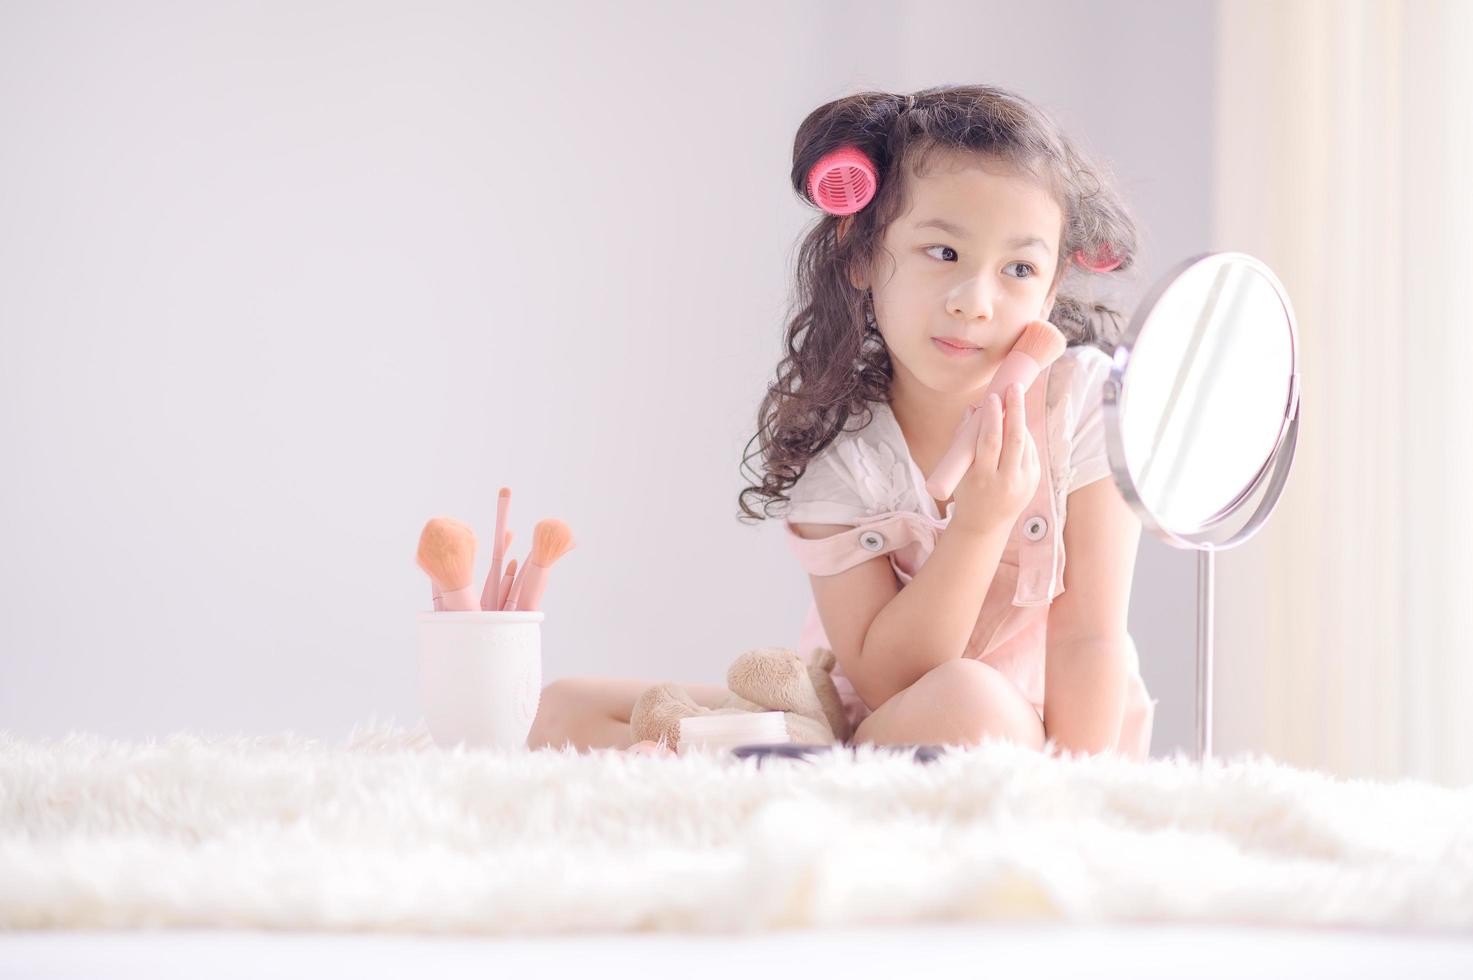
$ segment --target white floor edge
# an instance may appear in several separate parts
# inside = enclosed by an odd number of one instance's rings
[[[1473,936],[1343,930],[1264,929],[1165,925],[1083,926],[968,923],[759,933],[747,936],[657,933],[518,938],[267,931],[149,930],[107,932],[29,931],[0,933],[0,978],[196,978],[353,976],[354,980],[431,976],[441,980],[462,977],[567,976],[578,970],[597,980],[675,975],[688,970],[704,980],[729,977],[754,980],[753,968],[808,966],[851,976],[1026,976],[1028,980],[1120,977],[1128,980],[1286,976],[1473,978]]]

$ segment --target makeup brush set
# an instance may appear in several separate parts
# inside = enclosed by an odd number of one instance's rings
[[[478,598],[474,589],[477,539],[471,526],[451,517],[431,517],[422,530],[416,556],[417,564],[431,579],[433,608],[437,611],[537,611],[551,566],[575,546],[571,531],[564,522],[549,517],[534,526],[532,550],[520,567],[514,557],[503,572],[502,563],[513,533],[506,527],[511,495],[510,488],[503,487],[499,490],[491,566]]]

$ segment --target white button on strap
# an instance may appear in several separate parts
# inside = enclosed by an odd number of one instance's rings
[[[1031,541],[1037,541],[1042,539],[1046,533],[1048,528],[1047,520],[1040,516],[1035,516],[1028,519],[1024,525],[1023,531],[1024,537]]]
[[[872,552],[878,552],[884,547],[885,541],[884,536],[872,530],[864,532],[860,537],[859,541],[862,547]]]

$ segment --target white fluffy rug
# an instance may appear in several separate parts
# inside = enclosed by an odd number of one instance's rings
[[[699,757],[659,758],[619,753],[441,751],[424,731],[391,724],[358,729],[338,745],[296,736],[212,738],[180,735],[122,743],[88,735],[36,742],[0,733],[0,928],[230,927],[520,934],[618,930],[726,931],[949,919],[1161,920],[1308,926],[1372,926],[1437,930],[1473,928],[1473,792],[1417,782],[1350,782],[1252,757],[1213,761],[1203,770],[1183,757],[1134,762],[1114,757],[1051,758],[1001,742],[952,752],[927,766],[867,746],[799,761]]]

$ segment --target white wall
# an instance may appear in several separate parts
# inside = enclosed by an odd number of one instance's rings
[[[1212,2],[1167,3],[826,3],[328,4],[3,3],[0,13],[0,507],[0,727],[22,735],[296,731],[331,738],[370,718],[417,722],[413,613],[428,607],[428,585],[412,559],[422,522],[443,512],[473,523],[488,551],[498,486],[512,487],[513,554],[526,555],[534,521],[553,515],[570,523],[579,544],[555,569],[543,604],[546,677],[598,674],[715,682],[744,648],[794,643],[809,593],[776,524],[738,524],[739,463],[779,355],[790,263],[811,212],[787,186],[794,130],[811,107],[860,87],[907,91],[935,84],[986,81],[1014,88],[1048,108],[1113,165],[1142,221],[1146,251],[1126,311],[1160,273],[1209,242]],[[1130,620],[1158,711],[1155,753],[1192,744],[1192,556],[1143,541]]]

